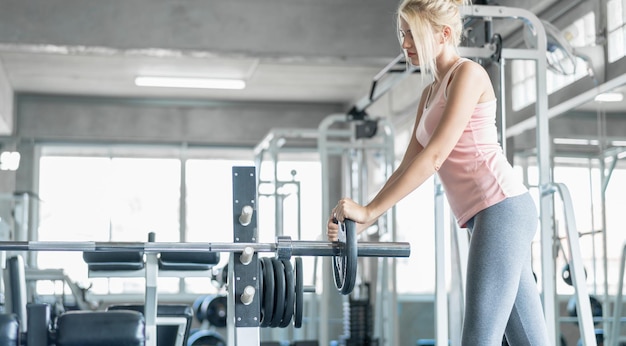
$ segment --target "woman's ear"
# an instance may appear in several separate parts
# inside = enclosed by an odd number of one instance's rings
[[[442,34],[443,42],[440,43],[444,43],[446,42],[450,39],[452,32],[452,31],[451,27],[446,25],[447,26],[443,26],[442,30]]]

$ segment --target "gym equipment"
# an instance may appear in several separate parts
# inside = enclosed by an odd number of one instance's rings
[[[263,302],[263,313],[272,327],[290,324],[294,314],[301,315],[302,299],[301,261],[296,260],[296,273],[289,261],[292,256],[332,256],[344,264],[338,284],[345,289],[348,277],[354,274],[347,269],[356,270],[356,256],[395,257],[408,257],[410,253],[409,243],[374,242],[357,244],[355,237],[343,242],[293,241],[288,237],[278,237],[276,243],[257,243],[255,201],[256,196],[255,179],[255,167],[233,167],[233,213],[234,243],[181,243],[155,242],[150,236],[147,242],[4,241],[0,242],[0,251],[81,251],[89,259],[97,258],[100,264],[110,264],[110,257],[101,254],[120,254],[133,260],[145,255],[145,262],[136,263],[130,268],[144,271],[146,279],[146,302],[143,315],[137,311],[75,312],[62,314],[58,319],[57,333],[54,337],[57,345],[78,345],[143,344],[156,345],[156,328],[157,306],[148,302],[156,302],[156,282],[159,254],[170,262],[181,263],[179,255],[195,254],[199,257],[210,255],[214,252],[233,252],[229,259],[227,309],[233,318],[226,319],[229,334],[228,345],[242,344],[249,345],[259,344],[258,328],[261,321],[261,299],[255,299],[258,291],[263,293],[263,297],[273,296],[273,303]],[[100,328],[97,334],[84,332],[104,323],[121,329],[115,333],[106,328]],[[274,252],[275,258],[260,261],[257,255],[262,252]],[[343,227],[354,229],[355,225],[349,221]],[[116,318],[115,322],[107,322],[112,316]],[[47,326],[49,322],[44,321],[39,325]],[[94,341],[85,341],[85,335]],[[116,326],[123,322],[127,327]],[[273,295],[267,294],[273,287]],[[47,333],[32,333],[33,336]],[[294,322],[302,323],[296,318]],[[264,284],[259,287],[260,280]],[[263,280],[258,279],[263,274]],[[272,314],[270,321],[269,310]]]
[[[226,342],[222,336],[215,332],[211,331],[205,331],[203,332],[199,332],[195,333],[190,336],[188,341],[187,346],[226,346]]]
[[[330,211],[334,203],[341,197],[348,197],[361,204],[365,204],[372,192],[368,190],[373,187],[370,174],[374,175],[383,181],[391,176],[395,162],[394,145],[394,128],[389,119],[372,117],[366,112],[367,107],[401,79],[409,76],[416,70],[400,62],[405,56],[400,55],[374,77],[369,95],[358,101],[347,114],[330,114],[318,126],[318,139],[317,144],[322,170],[322,210]],[[377,319],[374,328],[374,334],[389,345],[398,345],[397,292],[395,275],[396,260],[380,258],[376,260],[366,259],[359,259],[359,265],[366,263],[367,270],[358,272],[358,277],[352,277],[351,262],[332,261],[333,270],[323,274],[324,281],[335,281],[335,286],[339,285],[344,305],[348,303],[347,293],[357,280],[369,282],[373,285],[384,289],[372,289],[376,294],[374,300]],[[371,232],[365,232],[363,237],[396,241],[395,222],[395,206],[379,217]],[[321,294],[312,314],[318,316],[322,322],[339,312],[339,305],[327,294]],[[321,345],[331,342],[331,329],[324,323],[319,323],[317,333]],[[339,163],[341,167],[341,184],[332,177],[337,173]],[[349,318],[347,311],[343,309],[344,320]],[[375,161],[375,167],[369,164]],[[326,228],[326,219],[322,227]]]
[[[27,294],[25,280],[25,268],[24,261],[21,255],[16,255],[6,260],[6,265],[7,279],[5,295],[5,310],[9,313],[15,314],[16,317],[20,326],[27,326]],[[26,329],[22,327],[22,331],[26,331]]]
[[[572,278],[570,270],[570,264],[568,263],[566,263],[562,269],[561,276],[561,277],[566,284],[570,286],[572,286],[573,285],[572,280]],[[585,280],[587,277],[587,272],[585,267],[584,271],[585,275]]]
[[[235,244],[229,244],[228,249],[238,250],[229,258],[228,271],[228,313],[234,312],[234,317],[228,317],[228,345],[236,345],[240,342],[246,345],[260,345],[259,326],[269,323],[270,326],[280,325],[285,317],[285,301],[288,297],[284,291],[285,287],[290,287],[285,280],[285,265],[281,260],[288,260],[293,256],[326,256],[345,257],[345,261],[356,268],[356,257],[348,257],[355,252],[360,256],[393,257],[402,257],[410,255],[409,243],[376,242],[372,243],[363,242],[359,243],[339,242],[292,241],[290,237],[278,236],[276,244],[266,244],[254,243],[258,240],[256,212],[245,213],[247,207],[256,206],[256,167],[233,167],[233,231]],[[260,258],[258,252],[275,252],[275,259]],[[261,295],[275,298],[272,304],[253,298]],[[263,271],[259,272],[259,262],[263,262]],[[263,276],[263,286],[259,285],[259,276]],[[273,294],[268,294],[267,289],[273,289]],[[294,305],[294,312],[301,309]],[[213,247],[211,251],[221,251]],[[271,310],[271,319],[267,316]],[[336,266],[333,270],[339,270]]]
[[[410,244],[403,242],[356,242],[356,237],[346,240],[351,242],[297,241],[292,241],[290,237],[283,236],[275,243],[210,243],[140,242],[95,242],[91,241],[81,242],[59,241],[0,241],[0,251],[81,251],[90,253],[90,257],[95,252],[120,253],[161,253],[186,251],[191,252],[241,252],[248,248],[256,252],[275,252],[279,259],[290,259],[292,255],[305,256],[332,256],[335,260],[345,264],[342,268],[336,265],[334,269],[337,276],[337,287],[344,295],[350,292],[344,286],[356,270],[356,256],[363,257],[410,257]],[[354,222],[347,220],[345,224],[347,229],[354,228]]]
[[[5,345],[16,346],[20,345],[20,339],[19,322],[16,315],[12,314],[0,314],[0,345]]]
[[[192,252],[240,252],[247,248],[251,248],[254,252],[275,252],[280,259],[289,259],[295,255],[300,256],[345,257],[347,252],[353,249],[346,250],[341,242],[309,241],[291,241],[290,237],[284,236],[275,243],[219,243],[193,242],[156,242],[150,243],[134,242],[52,241],[0,241],[0,251],[75,251],[106,252],[113,253],[142,251],[146,253],[160,253],[185,251]],[[356,246],[359,257],[410,257],[410,244],[405,242],[359,242]],[[284,258],[279,254],[285,254]]]
[[[620,335],[621,325],[621,316],[623,305],[623,296],[624,278],[626,266],[626,244],[624,244],[621,257],[620,264],[618,284],[617,294],[616,294],[614,302],[613,315],[612,323],[608,340],[608,345],[613,345],[617,344]]]
[[[503,64],[506,60],[513,59],[533,60],[536,73],[536,96],[535,109],[538,179],[539,193],[539,217],[541,249],[541,277],[543,308],[549,336],[555,345],[559,343],[559,336],[555,315],[557,310],[555,272],[552,260],[555,256],[553,224],[554,214],[554,193],[560,193],[565,204],[570,204],[565,211],[569,243],[572,279],[581,313],[579,317],[581,336],[585,345],[596,345],[588,299],[589,295],[583,278],[584,274],[577,232],[571,207],[571,198],[565,186],[552,182],[549,119],[559,113],[548,109],[547,77],[545,72],[548,68],[546,56],[547,38],[546,31],[540,19],[532,12],[519,8],[512,8],[497,6],[472,5],[461,7],[461,14],[465,19],[480,18],[486,21],[497,19],[512,19],[521,20],[533,29],[536,37],[536,45],[532,48],[510,48],[496,47],[492,42],[481,47],[459,47],[460,56],[491,59],[496,49],[501,49],[497,54]],[[442,263],[436,271],[436,285],[435,300],[437,312],[435,337],[438,344],[446,344],[450,334],[458,335],[460,328],[448,334],[447,297],[445,281],[445,268],[443,260],[437,254],[436,263]],[[522,132],[533,126],[526,121],[508,127],[504,122],[500,128],[506,129],[507,134],[502,130],[502,143],[508,137]],[[444,253],[444,241],[435,238],[436,254]]]
[[[123,311],[72,311],[62,314],[57,320],[57,327],[55,335],[53,336],[54,344],[58,346],[106,346],[113,345],[144,346],[146,341],[144,333],[144,319],[142,314],[136,311],[125,310]]]
[[[370,285],[366,283],[359,286],[360,288],[358,297],[349,296],[348,310],[349,308],[349,329],[344,338],[347,337],[347,339],[343,340],[346,346],[371,345],[378,345],[379,340],[374,338],[373,331],[374,311],[373,313],[370,297],[371,299]]]
[[[227,296],[218,296],[209,301],[206,308],[206,318],[210,325],[220,328],[222,327],[226,327],[227,323]]]
[[[603,317],[603,308],[602,304],[598,299],[591,295],[589,298],[591,309],[591,313],[594,319],[594,325],[599,321],[595,321],[596,317],[599,319]],[[575,295],[569,299],[567,306],[567,312],[570,317],[578,317],[577,308],[577,301]]]
[[[193,308],[187,305],[165,304],[160,304],[157,308],[156,326],[157,336],[157,346],[186,346],[193,317]],[[130,304],[123,304],[119,305],[108,306],[107,311],[135,311],[144,314],[144,305]]]
[[[595,333],[597,345],[599,346],[603,346],[604,344],[605,339],[604,334],[604,330],[600,329],[595,329]],[[577,346],[584,346],[582,340],[579,339],[577,343]],[[615,345],[613,344],[607,343],[607,345]]]
[[[344,251],[343,255],[333,256],[334,283],[341,294],[346,295],[353,291],[356,280],[356,269],[358,252],[356,230],[356,226],[354,222],[347,219],[345,223],[339,223],[338,243],[343,244]]]
[[[296,295],[295,298],[294,327],[299,329],[302,325],[303,309],[304,300],[303,302],[303,280],[302,263],[302,259],[296,256],[295,263],[295,275],[296,279],[295,286],[295,291]]]
[[[302,320],[303,301],[302,297],[304,292],[304,288],[302,284],[302,264],[300,256],[295,258],[295,268],[289,260],[264,257],[259,259],[260,270],[259,275],[259,289],[258,296],[260,300],[260,327],[276,327],[283,328],[288,327],[293,319],[295,328],[300,328]],[[224,327],[226,324],[226,311],[224,310]],[[207,311],[210,320],[211,311]],[[220,326],[213,323],[210,324]]]

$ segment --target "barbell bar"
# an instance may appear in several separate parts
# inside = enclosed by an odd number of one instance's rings
[[[73,241],[0,241],[0,251],[72,251],[95,252],[136,252],[153,253],[176,252],[241,252],[244,258],[250,257],[251,248],[254,252],[274,252],[278,259],[289,259],[293,256],[332,256],[335,284],[338,290],[345,295],[352,292],[356,279],[357,257],[410,257],[410,245],[405,242],[356,242],[356,224],[350,220],[346,220],[340,224],[339,240],[334,242],[314,241],[293,241],[287,236],[279,236],[276,243],[236,243],[178,242],[113,242]]]
[[[84,251],[107,252],[133,252],[140,251],[148,253],[161,252],[177,252],[181,251],[200,252],[208,251],[219,252],[243,252],[247,246],[258,252],[279,252],[280,243],[236,243],[176,242],[104,242],[82,241],[0,241],[0,251]],[[358,242],[358,257],[410,257],[410,247],[408,243],[398,242]],[[290,254],[294,256],[336,256],[342,252],[343,245],[338,242],[312,241],[289,241]]]

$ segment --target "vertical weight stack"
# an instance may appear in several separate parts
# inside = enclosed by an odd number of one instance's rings
[[[373,319],[373,314],[370,299],[369,288],[369,284],[364,284],[361,288],[361,292],[364,292],[362,299],[349,297],[349,319],[350,337],[346,341],[345,346],[378,346],[378,340],[372,338],[372,332],[374,328]]]

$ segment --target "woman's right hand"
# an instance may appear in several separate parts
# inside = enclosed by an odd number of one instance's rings
[[[329,241],[334,242],[332,241],[337,241],[338,237],[339,226],[336,219],[335,218],[333,213],[331,213],[327,223],[327,237]]]

